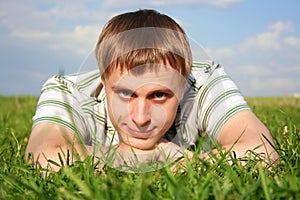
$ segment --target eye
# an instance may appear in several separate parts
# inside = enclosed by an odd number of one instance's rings
[[[119,93],[121,96],[128,97],[132,95],[132,92],[128,90],[123,90],[119,91]]]
[[[165,97],[166,97],[166,93],[162,92],[157,92],[152,95],[154,97],[152,98],[161,99]]]
[[[133,93],[129,90],[125,89],[121,89],[123,90],[118,90],[117,93],[122,99],[126,99],[126,100],[130,99]]]
[[[164,103],[168,99],[172,97],[172,95],[164,92],[158,91],[156,92],[154,92],[150,97],[154,102],[159,104]]]

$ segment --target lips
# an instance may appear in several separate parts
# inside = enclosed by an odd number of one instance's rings
[[[135,130],[128,127],[127,129],[129,130],[127,131],[129,135],[135,138],[143,139],[147,139],[153,136],[154,134],[154,129],[156,128],[154,128],[147,130]]]

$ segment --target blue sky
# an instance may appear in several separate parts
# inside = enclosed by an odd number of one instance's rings
[[[25,0],[0,1],[0,95],[39,95],[41,86],[49,77],[62,71],[66,74],[78,71],[82,62],[92,49],[103,26],[111,17],[117,14],[142,8],[152,8],[170,16],[180,23],[192,41],[204,47],[205,52],[217,62],[223,65],[228,74],[232,77],[245,96],[268,96],[289,95],[300,92],[300,0],[292,0],[184,0],[141,1],[137,0],[91,0],[87,1],[73,0]]]

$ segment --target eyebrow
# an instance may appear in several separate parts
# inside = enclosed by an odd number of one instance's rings
[[[174,93],[171,89],[161,86],[162,88],[155,89],[149,93],[150,95],[158,92],[168,93],[170,94],[174,94]],[[127,86],[117,85],[113,85],[112,88],[113,91],[127,90],[131,92],[133,95],[134,91],[134,90],[131,89],[126,87]]]
[[[175,93],[171,90],[167,88],[163,88],[165,89],[160,89],[154,90],[150,93],[153,94],[159,92],[168,93],[173,94]]]
[[[113,85],[112,88],[113,91],[125,90],[134,91],[132,90],[131,89],[124,86]]]

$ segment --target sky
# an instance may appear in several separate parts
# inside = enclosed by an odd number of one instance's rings
[[[154,9],[175,19],[184,29],[194,47],[193,51],[196,56],[198,50],[205,52],[207,56],[222,65],[238,86],[244,96],[271,96],[292,95],[300,92],[300,0],[294,0],[161,0],[146,1],[136,0],[27,0],[0,0],[0,95],[39,95],[43,83],[53,75],[60,73],[68,74],[83,70],[86,58],[92,51],[103,27],[111,17],[126,12],[141,9]]]

